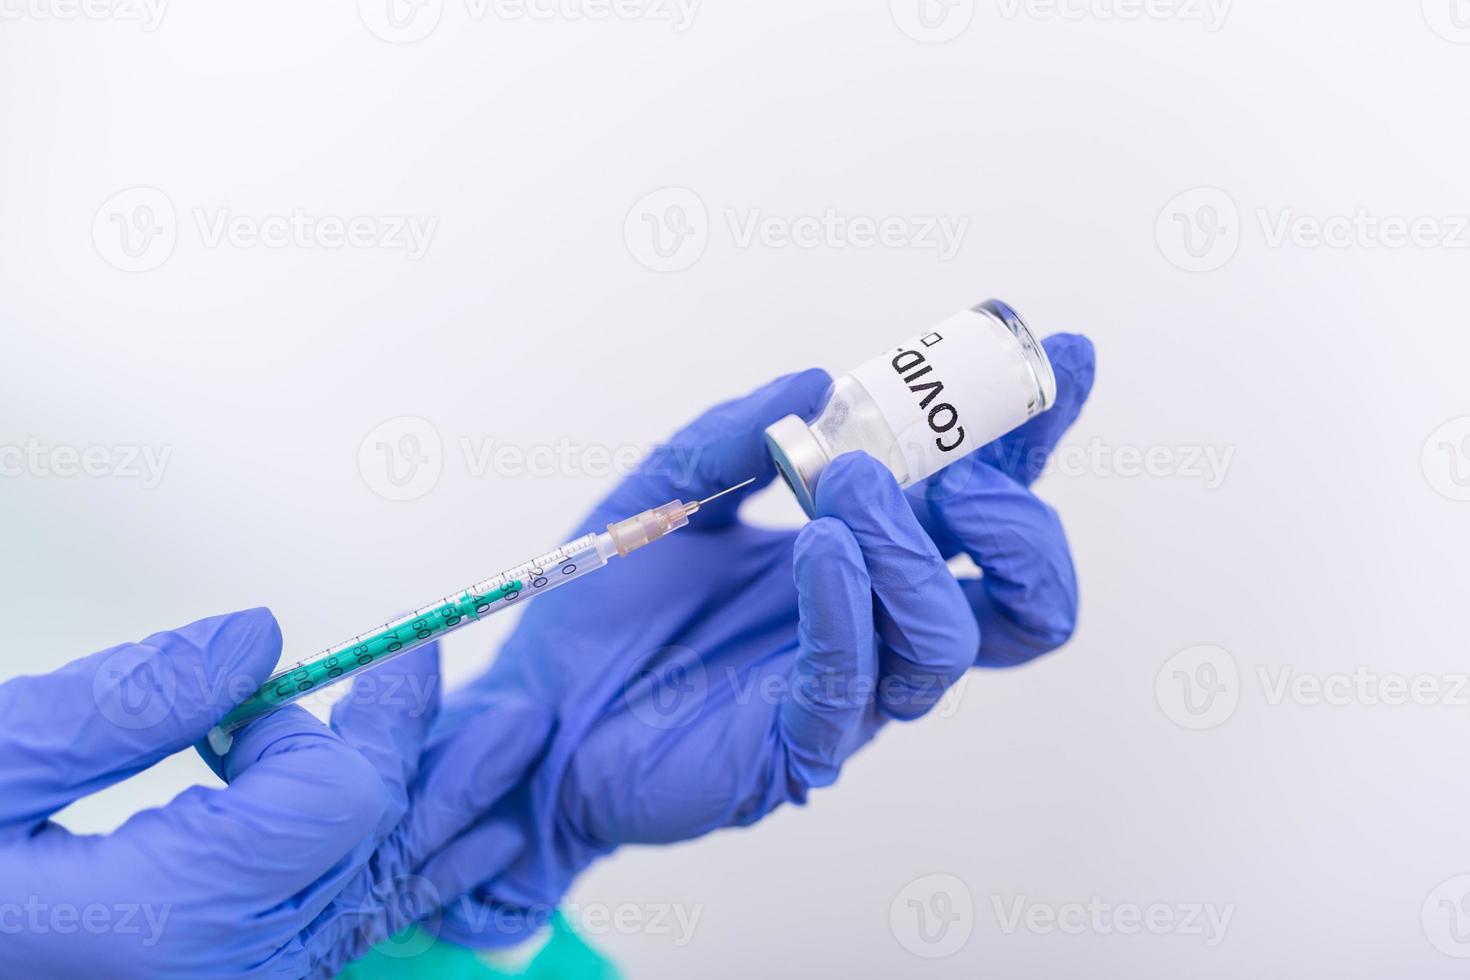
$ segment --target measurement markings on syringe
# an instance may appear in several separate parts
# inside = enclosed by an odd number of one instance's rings
[[[227,715],[209,734],[210,745],[220,754],[228,750],[231,733],[259,717],[302,698],[310,692],[342,680],[418,648],[444,634],[505,609],[527,597],[549,591],[606,566],[611,557],[621,557],[688,525],[688,517],[708,502],[752,482],[748,481],[701,501],[686,503],[677,500],[608,526],[607,532],[591,532],[576,540],[380,626],[275,674]]]
[[[456,596],[445,597],[439,602],[410,613],[406,622],[386,622],[377,633],[358,635],[339,647],[328,649],[312,661],[300,662],[279,677],[273,687],[274,696],[281,698],[304,695],[320,684],[336,680],[345,674],[365,669],[381,657],[398,653],[407,645],[424,643],[436,634],[451,631],[466,618],[478,620],[489,614],[497,604],[509,605],[528,595],[535,594],[552,583],[547,568],[564,576],[575,575],[577,567],[568,548],[559,548],[543,557],[498,575]]]

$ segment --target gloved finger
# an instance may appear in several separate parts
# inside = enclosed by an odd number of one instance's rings
[[[861,549],[877,602],[874,620],[880,638],[878,704],[889,716],[903,720],[919,717],[936,705],[946,690],[973,664],[979,644],[976,620],[959,585],[910,508],[893,475],[864,452],[842,455],[826,468],[816,490],[817,514],[837,518],[849,527]]]
[[[207,619],[81,658],[47,675],[13,679],[0,688],[0,826],[34,824],[79,798],[130,776],[201,739],[212,726],[265,680],[281,655],[281,633],[269,609],[257,608]]]
[[[1023,663],[1063,645],[1072,635],[1077,622],[1078,594],[1076,577],[1066,536],[1056,512],[1015,479],[979,460],[964,460],[953,469],[968,469],[955,477],[964,481],[963,492],[937,494],[934,503],[937,519],[983,571],[983,578],[962,583],[980,627],[981,641],[976,664],[982,666],[1010,666]]]
[[[1091,342],[1084,336],[1063,334],[1047,338],[1043,344],[1052,363],[1057,383],[1057,393],[1053,407],[1010,433],[979,449],[975,456],[1027,486],[1039,477],[1061,439],[1079,416],[1092,389],[1095,372],[1094,350]],[[911,507],[943,557],[949,559],[963,552],[961,544],[938,519],[935,501],[942,497],[967,492],[965,484],[972,470],[957,464],[906,489]]]
[[[455,903],[482,883],[492,880],[514,860],[526,846],[527,838],[514,819],[507,814],[484,821],[463,834],[427,860],[419,870],[418,877],[427,884],[429,892],[439,898],[441,905]]]
[[[254,910],[274,909],[274,917],[293,933],[306,925],[331,899],[368,856],[373,833],[390,801],[373,765],[303,709],[288,705],[238,731],[223,766],[230,785],[224,789],[190,788],[165,807],[138,814],[105,841],[105,847],[134,849],[138,867],[154,867],[178,879],[177,893],[190,901],[238,900]]]
[[[364,756],[377,771],[392,801],[379,834],[384,837],[408,811],[409,791],[416,779],[429,728],[438,712],[441,689],[439,642],[435,641],[356,677],[349,694],[333,708],[331,726],[345,742]]]
[[[526,837],[509,818],[481,825],[431,858],[430,865],[420,871],[378,875],[365,886],[353,885],[336,897],[299,937],[314,966],[313,976],[336,977],[345,965],[359,959],[375,946],[390,956],[402,955],[418,944],[420,937],[438,938],[443,917],[468,910],[470,921],[480,921],[479,911],[465,895],[483,875],[494,878],[524,849]],[[406,940],[409,945],[400,945],[395,937],[416,923],[420,934]],[[499,921],[493,910],[485,909],[485,922]]]
[[[441,921],[437,923],[437,934],[445,941],[465,948],[488,950],[511,949],[518,945],[536,941],[552,923],[554,915],[562,914],[554,902],[539,902],[528,905],[519,905],[495,898],[506,885],[507,879],[503,876],[497,880],[480,886],[449,903]],[[593,973],[603,979],[608,975],[599,972],[607,967],[600,965]]]
[[[424,866],[412,871],[383,865],[375,854],[371,867],[371,881],[342,891],[301,935],[301,939],[315,960],[339,965],[361,956],[367,948],[400,932],[415,921],[427,920],[430,927],[439,912],[450,912],[460,899],[480,882],[496,877],[525,848],[526,836],[508,815],[484,821],[430,857]]]
[[[467,877],[460,869],[471,867],[456,851],[447,850],[425,873],[433,875],[435,893],[442,896],[443,914],[435,923],[437,935],[445,940],[464,947],[489,950],[506,948],[531,938],[548,925],[556,910],[557,900],[528,900],[524,905],[504,896],[519,890],[505,876],[485,875],[467,884]],[[511,868],[518,857],[526,858],[525,849],[531,844],[526,832],[508,819],[497,819],[462,839],[466,851],[495,858],[503,871]],[[475,858],[475,867],[489,866],[478,863],[484,858]],[[562,895],[559,886],[554,894]]]
[[[344,894],[353,900],[338,903],[308,929],[307,944],[321,956],[349,945],[360,946],[390,936],[415,919],[498,873],[523,846],[524,839],[517,830],[511,843],[501,843],[508,830],[495,829],[506,822],[489,817],[543,749],[551,730],[551,713],[536,702],[506,695],[492,701],[425,753],[407,818],[375,852],[366,873],[369,879]]]
[[[838,519],[820,518],[807,524],[796,538],[794,563],[799,615],[799,652],[792,669],[791,692],[780,708],[779,728],[796,781],[804,788],[824,786],[835,782],[843,762],[862,741],[862,723],[875,691],[878,671],[871,581],[860,546],[852,531]]]
[[[765,427],[792,413],[811,420],[823,402],[832,380],[826,372],[815,369],[781,377],[748,395],[715,406],[652,453],[592,514],[586,528],[600,530],[604,525],[676,499],[687,501],[699,500],[755,477],[755,484],[713,503],[701,513],[699,526],[706,529],[731,524],[742,500],[774,479],[776,470],[763,441]]]
[[[1052,408],[1030,420],[1019,428],[982,448],[978,454],[981,459],[1027,486],[1038,478],[1059,441],[1078,418],[1091,392],[1095,376],[1095,352],[1091,341],[1083,335],[1059,334],[1044,339],[1043,344],[1053,368],[1057,383],[1056,397]]]
[[[399,834],[405,867],[415,868],[488,813],[519,782],[544,749],[553,729],[553,713],[543,704],[513,695],[492,695],[481,710],[425,752],[418,781],[412,792],[412,806]]]

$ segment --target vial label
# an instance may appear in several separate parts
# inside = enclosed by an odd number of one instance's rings
[[[908,473],[905,486],[924,479],[1026,421],[1034,394],[1029,372],[1017,341],[1001,323],[984,314],[968,311],[956,315],[856,369],[851,374],[871,396],[893,432]]]

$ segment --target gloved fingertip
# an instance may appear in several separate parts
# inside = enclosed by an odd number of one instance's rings
[[[905,723],[915,721],[925,716],[939,704],[944,693],[957,679],[939,675],[930,675],[905,684],[890,683],[880,689],[879,706],[884,716],[896,722]]]
[[[836,518],[818,518],[802,528],[795,546],[794,573],[799,600],[799,634],[805,658],[797,663],[800,670],[806,659],[820,661],[830,668],[830,660],[849,666],[849,660],[870,644],[873,628],[872,615],[871,580],[859,542],[849,527]]]
[[[860,544],[865,564],[876,588],[925,580],[944,566],[933,541],[923,529],[893,474],[874,458],[863,453],[850,453],[839,457],[828,465],[817,484],[817,515],[833,517],[846,524]]]
[[[1021,483],[998,467],[976,456],[972,456],[949,468],[943,475],[948,478],[941,484],[941,489],[949,492],[934,494],[934,499],[941,501],[959,496],[966,492],[995,492],[1006,490],[1018,493],[1029,492]]]
[[[908,508],[894,475],[873,457],[861,450],[837,456],[823,471],[817,485],[816,508],[818,515],[841,517],[843,513],[855,507],[869,509],[876,506],[885,509]]]
[[[795,547],[794,572],[799,601],[800,626],[803,634],[841,636],[840,645],[851,646],[855,637],[859,638],[871,630],[871,578],[861,544],[851,528],[837,518],[819,518],[807,524],[800,533]]]
[[[180,644],[195,648],[199,653],[204,672],[189,671],[178,680],[193,683],[198,688],[217,688],[220,680],[234,680],[246,677],[262,682],[279,660],[282,647],[281,630],[272,612],[263,606],[198,620],[175,630],[158,633],[144,640],[144,644],[163,646],[165,650],[177,649]]]
[[[1095,380],[1096,358],[1094,345],[1088,337],[1078,334],[1058,334],[1044,339],[1043,346],[1057,376],[1058,391],[1057,402],[1079,405],[1089,397]]]
[[[478,824],[427,859],[417,873],[444,897],[455,896],[460,899],[452,903],[451,910],[461,912],[469,911],[476,903],[477,886],[493,880],[527,848],[531,840],[511,818],[495,817]],[[504,917],[485,907],[473,911],[485,913],[473,917],[481,920],[481,929],[494,922],[498,931],[508,925]],[[473,945],[501,946],[508,942],[508,937],[477,931]]]
[[[976,579],[961,583],[976,612],[984,637],[976,661],[976,667],[993,668],[1009,668],[1024,664],[1067,645],[1078,627],[1078,598],[1075,589],[1054,590],[1049,601],[1029,604],[1026,608],[1029,618],[1025,624],[1018,623],[1011,612],[999,608],[995,600],[987,591],[983,581]]]
[[[224,779],[231,781],[255,763],[278,751],[289,750],[291,741],[320,737],[340,744],[340,738],[325,724],[298,705],[288,705],[255,720],[233,733],[233,739],[228,751],[219,757],[223,765]]]
[[[861,550],[851,530],[841,521],[833,517],[818,517],[805,525],[798,534],[794,548],[794,572],[797,580],[802,581],[817,573],[826,571],[836,565],[859,570],[863,568]]]
[[[748,394],[719,404],[697,419],[675,439],[676,443],[699,444],[711,438],[759,441],[766,426],[788,415],[796,414],[808,419],[815,415],[831,385],[830,375],[822,369],[809,369],[776,378]]]
[[[940,516],[948,532],[966,549],[970,549],[992,529],[1020,524],[1030,528],[1034,546],[1049,541],[1054,535],[1041,533],[1055,523],[1053,511],[1037,498],[1030,488],[1002,470],[980,459],[971,459],[952,469],[956,471],[931,498],[930,503],[934,512]]]
[[[812,368],[784,376],[774,383],[781,386],[783,401],[788,399],[795,403],[793,410],[786,413],[798,415],[809,422],[819,413],[825,402],[828,392],[832,385],[832,378],[826,370],[818,368]]]
[[[273,614],[267,608],[259,607],[202,619],[176,629],[160,632],[106,654],[106,672],[95,676],[92,693],[104,718],[125,720],[118,726],[139,736],[147,732],[149,740],[163,750],[172,745],[175,751],[203,737],[209,728],[262,683],[281,659],[282,634]],[[141,681],[151,696],[141,713],[129,701],[129,691]]]
[[[247,725],[237,733],[229,752],[221,759],[225,781],[235,783],[256,767],[290,757],[273,775],[303,787],[301,792],[284,795],[283,800],[308,812],[329,812],[335,822],[332,830],[349,838],[371,834],[392,802],[375,766],[316,718],[298,706],[289,705]]]

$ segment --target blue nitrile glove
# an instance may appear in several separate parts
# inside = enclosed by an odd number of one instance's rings
[[[364,755],[379,773],[391,801],[376,833],[377,845],[362,872],[351,881],[306,931],[308,945],[320,952],[320,975],[330,977],[375,946],[381,961],[407,962],[432,948],[441,913],[480,879],[476,870],[486,865],[505,867],[522,852],[528,840],[516,821],[484,818],[521,781],[546,744],[551,727],[551,711],[516,694],[490,695],[479,713],[425,751],[425,740],[438,714],[442,686],[439,669],[439,644],[435,642],[358,677],[350,694],[333,709],[332,726],[346,742]],[[477,920],[475,907],[465,912],[488,935],[498,929],[496,920]],[[418,926],[411,934],[398,935],[412,923]],[[512,929],[504,942],[520,935]]]
[[[226,789],[190,788],[163,807],[140,812],[109,836],[73,835],[49,818],[68,803],[115,783],[194,743],[268,675],[281,655],[281,634],[269,611],[256,609],[201,621],[79,659],[51,674],[13,679],[0,690],[0,977],[328,977],[351,957],[420,914],[397,875],[416,870],[432,885],[436,872],[419,864],[460,832],[467,814],[482,811],[519,778],[546,736],[545,712],[519,711],[508,700],[461,730],[460,737],[501,739],[499,754],[478,745],[481,783],[466,789],[446,769],[433,789],[436,800],[465,803],[464,812],[441,806],[420,808],[396,828],[403,805],[400,779],[408,779],[433,707],[412,727],[415,704],[384,701],[352,708],[383,729],[369,736],[345,724],[360,753],[296,706],[281,710],[241,730],[226,757],[205,756],[230,783]],[[390,773],[377,749],[391,731],[398,756]],[[494,861],[494,848],[477,851],[477,858]]]
[[[794,375],[710,411],[662,448],[587,518],[578,535],[675,498],[698,499],[756,475],[756,486],[710,504],[683,530],[607,571],[532,602],[489,673],[453,697],[435,737],[451,736],[495,699],[515,691],[555,707],[558,728],[546,757],[527,783],[498,808],[494,825],[514,815],[533,842],[525,855],[498,877],[490,861],[473,894],[481,922],[495,909],[526,909],[532,927],[588,863],[624,843],[668,843],[754,820],[835,780],[843,762],[887,720],[921,717],[968,667],[1019,664],[1064,644],[1074,629],[1078,595],[1069,548],[1056,513],[1027,489],[1092,388],[1092,345],[1082,336],[1056,336],[1045,342],[1059,381],[1055,408],[906,495],[882,466],[860,453],[835,459],[823,474],[816,495],[818,518],[797,533],[756,528],[738,520],[740,501],[776,475],[761,439],[765,426],[790,413],[811,419],[824,401],[830,378],[820,370]],[[476,906],[463,901],[446,915],[443,935],[467,945],[503,943],[503,929],[490,935],[464,914]],[[944,560],[963,551],[985,572],[982,578],[958,581]]]

